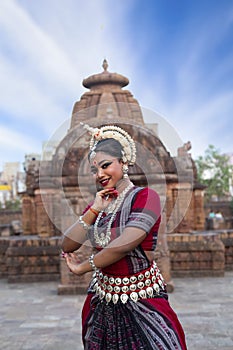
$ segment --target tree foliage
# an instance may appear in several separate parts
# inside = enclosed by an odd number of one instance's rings
[[[228,194],[229,194],[229,185],[230,181],[229,181],[232,176],[233,171],[233,167],[230,163],[229,158],[226,154],[221,154],[219,150],[214,147],[213,145],[209,145],[207,150],[205,152],[204,156],[199,156],[196,162],[198,177],[198,181],[206,185],[207,186],[206,193],[207,198],[211,199],[212,196],[216,196],[220,198]]]
[[[0,209],[15,210],[20,210],[21,208],[21,201],[18,199],[14,199],[16,200],[6,200],[4,206],[1,202],[0,205]]]

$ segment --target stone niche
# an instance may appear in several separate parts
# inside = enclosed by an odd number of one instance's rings
[[[91,176],[87,157],[89,146],[89,136],[85,129],[80,126],[80,122],[87,123],[92,126],[100,126],[106,124],[115,124],[124,128],[130,133],[136,142],[137,150],[137,164],[130,168],[130,177],[137,186],[149,186],[155,189],[160,195],[163,208],[162,221],[156,253],[158,264],[162,271],[170,289],[174,289],[171,277],[171,264],[167,233],[188,234],[193,231],[204,229],[203,188],[197,181],[195,165],[189,153],[190,145],[185,143],[179,150],[176,157],[172,157],[155,131],[149,128],[145,124],[142,111],[137,101],[130,92],[124,88],[129,82],[127,78],[119,74],[109,72],[107,62],[103,61],[103,72],[91,76],[83,80],[83,86],[88,89],[74,105],[70,125],[64,138],[59,142],[50,158],[46,158],[42,161],[31,162],[26,169],[27,177],[27,189],[23,197],[23,227],[25,239],[32,240],[33,234],[35,241],[56,240],[58,251],[62,233],[76,220],[88,203],[92,201],[96,192],[96,187]],[[86,290],[90,276],[81,277],[73,276],[61,260],[60,272],[61,280],[58,289],[58,293],[80,293]],[[90,255],[90,248],[84,248],[79,254],[82,260]],[[191,198],[187,204],[187,197]],[[17,265],[17,258],[13,261]]]

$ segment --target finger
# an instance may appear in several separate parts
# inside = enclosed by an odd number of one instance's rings
[[[109,189],[104,190],[99,193],[102,198],[105,197],[107,197],[108,195],[108,199],[110,195],[111,196],[118,196],[118,192],[115,188],[111,188]]]
[[[110,191],[105,195],[105,199],[107,200],[111,197],[112,198],[116,198],[118,195],[118,191],[114,189],[115,190]]]
[[[107,194],[115,190],[115,188],[106,188],[108,189],[104,189],[98,192],[97,194],[100,194],[102,196]]]

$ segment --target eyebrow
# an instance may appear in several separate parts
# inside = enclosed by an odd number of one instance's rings
[[[106,162],[111,162],[114,160],[108,160],[107,159],[100,161],[98,164],[98,166],[102,166],[101,165]],[[94,165],[92,165],[91,168],[96,168],[96,166]]]
[[[106,162],[111,162],[114,160],[110,160],[106,159],[101,161],[98,163],[99,166]]]

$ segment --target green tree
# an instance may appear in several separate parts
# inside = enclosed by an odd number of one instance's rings
[[[200,182],[207,186],[206,193],[207,199],[211,199],[212,196],[215,195],[219,198],[229,193],[229,188],[230,178],[232,177],[233,167],[229,161],[229,157],[225,154],[221,154],[219,150],[214,147],[213,145],[209,145],[207,150],[205,152],[204,156],[199,156],[195,162],[196,162],[199,183]]]
[[[5,209],[13,210],[17,210],[21,209],[21,201],[18,199],[14,199],[16,200],[7,200],[5,203]]]

